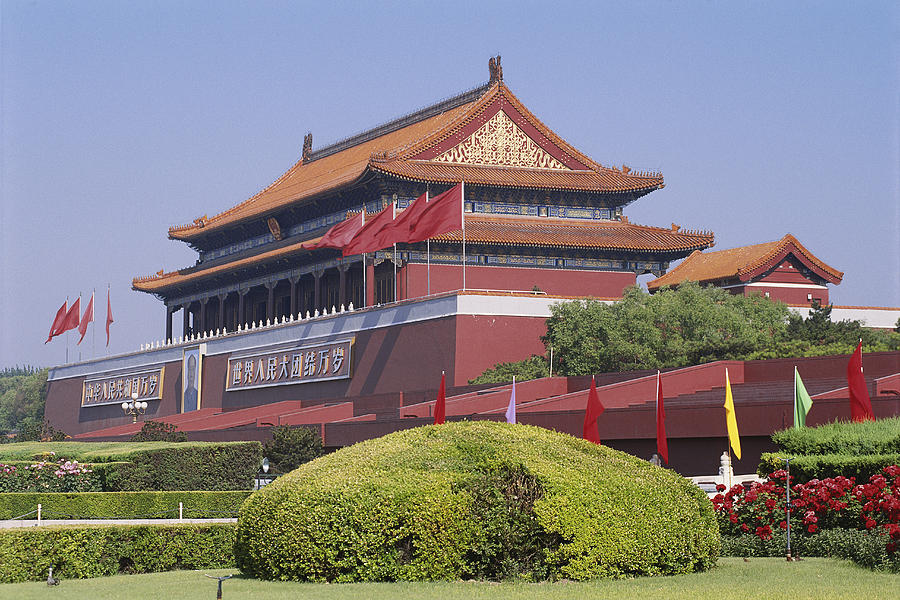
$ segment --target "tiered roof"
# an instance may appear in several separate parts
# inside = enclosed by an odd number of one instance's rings
[[[533,115],[512,93],[500,79],[494,82],[318,151],[310,151],[271,185],[241,204],[212,217],[200,217],[190,224],[170,228],[168,237],[190,242],[210,233],[248,220],[266,217],[288,206],[301,205],[315,197],[355,183],[370,171],[416,181],[450,185],[464,180],[469,184],[552,190],[568,190],[605,193],[631,193],[636,197],[665,186],[662,174],[633,172],[627,167],[607,167],[595,162],[564,141]]]
[[[688,252],[695,249],[708,247],[714,243],[713,233],[686,231],[674,226],[670,229],[633,224],[626,221],[607,221],[599,222],[576,219],[474,215],[466,215],[466,243],[475,243],[568,249],[617,250],[646,251],[660,254]],[[174,272],[160,272],[155,275],[133,279],[133,289],[157,294],[185,283],[194,282],[216,275],[282,258],[301,256],[310,252],[302,248],[300,241],[255,255],[206,267],[201,264]],[[462,231],[457,231],[436,237],[438,241],[459,242],[462,238]]]
[[[843,273],[831,267],[816,257],[791,234],[786,234],[781,240],[711,252],[695,251],[674,269],[647,284],[649,290],[654,291],[668,285],[673,286],[688,281],[697,281],[701,283],[713,283],[728,280],[747,282],[776,266],[790,254],[796,258],[814,273],[827,282],[837,285],[842,279]]]

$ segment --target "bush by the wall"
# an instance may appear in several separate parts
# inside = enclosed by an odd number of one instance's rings
[[[39,493],[0,493],[0,519],[11,519],[35,510],[41,503],[43,519],[113,519],[136,518],[177,518],[179,502],[183,503],[183,518],[218,518],[235,517],[241,504],[252,492],[248,491],[176,491],[170,492],[142,491],[136,492]]]
[[[758,473],[763,477],[768,474],[785,468],[784,458],[791,458],[790,467],[792,480],[796,482],[805,482],[815,479],[824,479],[842,476],[847,477],[855,477],[857,482],[864,482],[869,480],[872,476],[880,473],[888,466],[900,464],[900,452],[888,454],[865,454],[861,455],[843,454],[832,454],[799,456],[786,453],[762,453]]]
[[[299,466],[322,455],[323,450],[321,437],[316,430],[305,427],[275,426],[272,430],[273,439],[264,443],[263,452],[270,462],[272,473],[284,473],[294,470]]]
[[[633,456],[549,430],[530,426],[481,421],[419,427],[360,443],[307,463],[249,497],[241,508],[235,547],[236,562],[243,572],[260,578],[333,581],[454,579],[471,577],[540,579],[612,577],[646,574],[675,574],[711,568],[718,556],[719,536],[712,505],[700,489],[671,471],[654,466]]]
[[[82,578],[115,575],[122,573],[143,573],[182,569],[203,569],[228,568],[234,565],[232,549],[235,527],[231,524],[215,525],[172,525],[47,527],[0,530],[0,583],[46,580],[49,568],[54,568],[54,575],[62,579]]]
[[[883,530],[866,531],[862,530],[838,529],[821,530],[814,534],[804,534],[801,527],[796,530],[792,529],[791,542],[792,556],[807,557],[830,557],[851,560],[862,566],[876,570],[900,573],[900,552],[888,553],[886,549],[888,537]],[[771,557],[786,556],[786,532],[778,531],[766,540],[752,534],[722,535],[722,556],[757,557]]]
[[[848,422],[836,422],[814,427],[792,428],[776,432],[771,437],[783,452],[795,455],[815,455],[838,454],[860,455],[893,454],[900,453],[900,417],[896,417],[856,423]]]
[[[107,471],[105,475],[106,489],[110,491],[170,490],[244,490],[251,489],[262,459],[260,442],[243,442],[212,445],[195,445],[180,443],[158,449],[135,452],[128,457],[129,461]]]
[[[96,471],[89,465],[63,459],[46,461],[40,460],[34,462],[22,461],[15,461],[11,463],[0,463],[0,492],[82,492],[102,490],[102,474]]]

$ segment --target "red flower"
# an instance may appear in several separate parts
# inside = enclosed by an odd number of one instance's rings
[[[728,488],[723,484],[718,484],[716,485],[716,489],[718,492],[722,492],[726,490]]]
[[[813,523],[808,526],[808,532],[810,533],[814,533],[817,529],[817,525]]]
[[[867,529],[871,529],[876,526],[876,521],[875,521],[871,519],[867,519],[865,524]]]
[[[749,532],[750,531],[750,527],[745,523],[743,524],[741,524],[740,529],[745,533]]]

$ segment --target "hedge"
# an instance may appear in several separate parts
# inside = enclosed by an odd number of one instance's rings
[[[39,493],[10,493],[0,494],[0,519],[11,519],[36,510],[38,504],[42,504],[42,519],[113,519],[136,518],[177,518],[179,502],[183,503],[183,518],[220,518],[235,517],[241,504],[252,492],[248,491],[142,491],[136,492]]]
[[[680,475],[624,453],[543,428],[485,421],[418,427],[356,444],[303,465],[252,495],[241,507],[234,559],[243,573],[265,579],[332,581],[479,579],[583,579],[651,574],[673,574],[710,569],[718,558],[719,536],[712,504],[701,490]]]
[[[830,557],[850,560],[862,566],[876,570],[900,573],[900,552],[889,554],[886,550],[887,535],[882,531],[868,531],[845,529],[824,529],[812,534],[803,533],[802,528],[792,529],[791,541],[792,555],[802,557]],[[752,534],[722,536],[722,556],[759,557],[784,557],[786,553],[786,532],[779,530],[766,540]]]
[[[159,441],[149,442],[77,442],[71,441],[55,442],[31,441],[6,444],[0,444],[0,462],[47,460],[53,461],[61,458],[78,461],[84,463],[118,462],[131,460],[132,456],[137,453],[168,448],[216,446],[224,446],[247,443],[245,442],[163,442]]]
[[[855,477],[857,483],[867,482],[873,475],[881,473],[885,467],[900,464],[900,453],[855,456],[847,454],[836,454],[801,456],[796,456],[785,453],[762,453],[758,470],[758,474],[763,477],[785,467],[784,458],[791,458],[790,467],[792,482],[796,483],[807,482],[813,479],[822,479],[841,476],[850,477]]]
[[[838,454],[860,455],[865,454],[893,454],[900,453],[900,417],[895,417],[857,423],[845,422],[836,422],[814,427],[792,428],[776,432],[771,437],[783,452],[798,455],[815,455]]]
[[[53,566],[55,578],[70,579],[106,576],[124,573],[144,573],[183,569],[204,569],[227,568],[234,566],[232,549],[235,527],[230,524],[215,525],[167,525],[48,527],[0,530],[0,582],[7,583],[45,580],[49,569]]]
[[[252,488],[254,479],[259,470],[262,457],[261,444],[257,442],[196,446],[175,445],[171,447],[134,453],[129,457],[129,461],[107,471],[105,477],[107,491],[129,491],[152,490],[168,491],[181,490],[246,490]]]

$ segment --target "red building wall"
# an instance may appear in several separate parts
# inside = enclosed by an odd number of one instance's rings
[[[530,291],[535,287],[550,295],[579,296],[591,296],[601,298],[621,298],[626,287],[636,284],[636,275],[632,272],[572,270],[487,266],[466,266],[466,288],[476,290],[497,290]],[[407,295],[401,298],[421,297],[428,295],[428,267],[422,264],[407,264],[399,275],[403,280],[399,286]],[[431,265],[431,294],[462,289],[462,267],[454,265]]]

